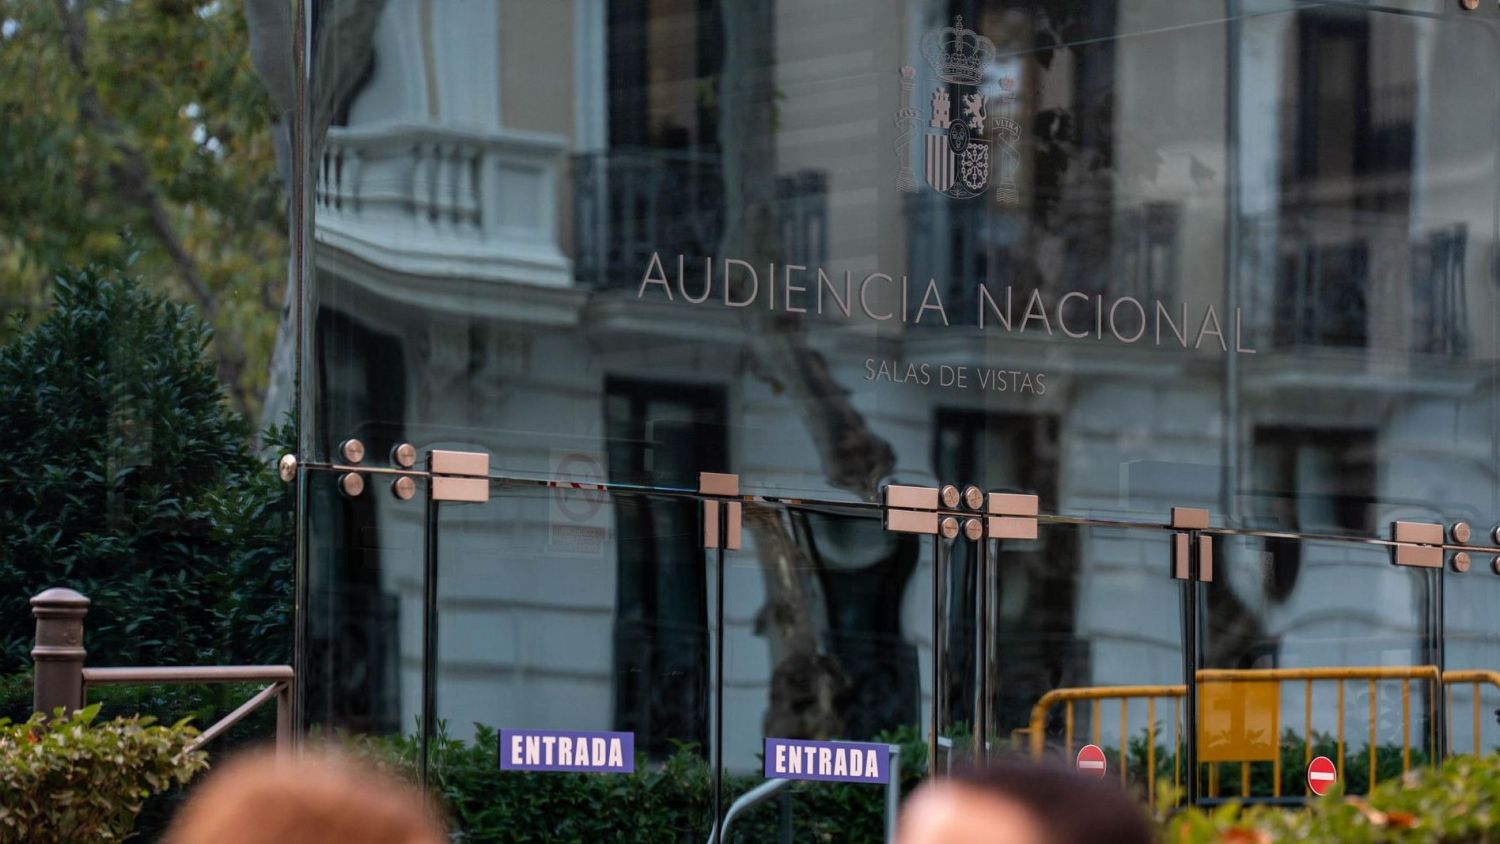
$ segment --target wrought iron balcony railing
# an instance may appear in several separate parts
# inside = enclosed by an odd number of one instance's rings
[[[1460,357],[1470,350],[1466,298],[1467,227],[1460,223],[1412,233],[1406,220],[1320,214],[1282,215],[1248,222],[1242,242],[1241,270],[1257,338],[1271,349],[1376,349],[1420,355]]]
[[[575,155],[572,159],[574,197],[575,277],[579,284],[597,289],[636,285],[652,254],[704,257],[716,255],[723,232],[725,200],[722,163],[714,154],[645,148],[619,148]],[[782,260],[812,267],[821,264],[827,255],[827,177],[818,171],[800,171],[776,177],[776,210]]]

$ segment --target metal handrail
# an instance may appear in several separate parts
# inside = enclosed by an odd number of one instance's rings
[[[794,784],[795,780],[777,778],[768,780],[758,785],[735,800],[726,812],[722,821],[709,837],[708,844],[716,844],[725,840],[732,822],[740,815],[790,786]]]
[[[272,699],[276,701],[276,749],[281,754],[289,752],[292,746],[292,701],[295,673],[291,666],[281,665],[260,666],[117,667],[82,669],[84,700],[89,686],[126,685],[217,684],[269,681],[270,683],[234,710],[201,732],[189,745],[189,749],[196,750],[219,736]]]
[[[201,683],[221,683],[271,681],[291,682],[295,675],[291,666],[281,665],[257,666],[211,666],[82,668],[85,685],[155,685]]]
[[[294,668],[284,665],[234,666],[128,667],[86,668],[85,620],[91,600],[68,588],[50,588],[29,600],[36,623],[35,647],[31,651],[34,667],[33,711],[45,713],[74,711],[86,703],[88,686],[118,685],[213,684],[263,682],[268,684],[247,701],[199,734],[190,744],[191,749],[198,749],[274,698],[276,702],[276,746],[278,755],[291,752],[294,742],[293,718]]]

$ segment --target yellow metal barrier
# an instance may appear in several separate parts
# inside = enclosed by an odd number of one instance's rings
[[[1261,699],[1257,709],[1270,709],[1258,719],[1263,729],[1247,731],[1260,738],[1240,742],[1228,741],[1229,747],[1249,753],[1239,757],[1242,796],[1249,796],[1250,761],[1270,761],[1273,765],[1273,796],[1282,796],[1282,769],[1280,749],[1281,687],[1284,682],[1302,682],[1304,687],[1304,765],[1311,763],[1313,682],[1337,682],[1337,766],[1345,769],[1345,700],[1346,682],[1368,682],[1369,714],[1369,784],[1377,782],[1377,682],[1401,681],[1402,720],[1402,771],[1411,769],[1411,682],[1425,682],[1435,695],[1438,687],[1473,684],[1474,753],[1481,753],[1481,686],[1488,684],[1500,689],[1500,672],[1463,670],[1440,673],[1435,666],[1381,666],[1373,667],[1325,667],[1268,669],[1201,669],[1197,674],[1201,709],[1205,691],[1210,695],[1225,694],[1241,703],[1251,696]],[[1099,744],[1104,700],[1120,700],[1120,778],[1125,783],[1129,750],[1128,707],[1131,700],[1144,700],[1147,710],[1146,741],[1147,796],[1154,803],[1156,784],[1156,702],[1163,699],[1173,700],[1174,785],[1181,786],[1182,730],[1181,703],[1186,694],[1186,685],[1143,685],[1054,689],[1042,696],[1032,708],[1028,727],[1012,732],[1012,742],[1018,745],[1022,734],[1029,740],[1031,755],[1039,760],[1046,747],[1046,723],[1053,708],[1064,704],[1064,750],[1070,756],[1075,748],[1075,705],[1081,701],[1091,702],[1090,743]],[[1218,793],[1218,764],[1210,765],[1210,793]],[[1452,693],[1443,695],[1451,723]],[[1274,684],[1270,690],[1251,688],[1248,684]],[[1231,753],[1220,741],[1218,754]],[[1435,747],[1436,719],[1431,722]],[[1200,747],[1205,742],[1200,723]]]
[[[1478,755],[1482,754],[1481,729],[1482,722],[1481,709],[1481,686],[1488,684],[1500,689],[1500,672],[1484,670],[1453,670],[1444,672],[1443,679],[1445,686],[1452,686],[1462,684],[1471,684],[1473,693],[1472,717],[1473,721],[1473,754]],[[1450,692],[1446,697],[1448,721],[1453,724],[1452,709],[1452,696]],[[1452,749],[1450,740],[1449,752],[1451,755]]]
[[[1148,800],[1154,803],[1155,789],[1155,732],[1154,701],[1168,697],[1173,700],[1174,748],[1174,784],[1181,785],[1181,700],[1186,694],[1186,685],[1146,685],[1055,689],[1045,694],[1033,707],[1027,732],[1033,759],[1040,759],[1045,749],[1045,727],[1048,714],[1054,706],[1065,703],[1064,722],[1065,751],[1070,756],[1073,752],[1075,741],[1075,702],[1092,701],[1092,715],[1090,719],[1091,743],[1099,745],[1102,704],[1104,700],[1119,699],[1121,715],[1120,759],[1128,759],[1128,733],[1126,721],[1128,704],[1131,699],[1145,699],[1148,703],[1147,733],[1148,763]],[[1126,764],[1119,766],[1122,785],[1126,780]]]

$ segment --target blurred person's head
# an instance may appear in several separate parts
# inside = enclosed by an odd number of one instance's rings
[[[1014,761],[1006,761],[956,772],[951,776],[932,780],[920,787],[904,805],[899,822],[898,844],[1152,844],[1152,831],[1135,801],[1113,782],[1083,776],[1071,770]]]
[[[234,760],[212,774],[176,816],[165,840],[169,844],[439,844],[447,841],[427,802],[417,790],[355,761],[332,753],[312,752],[287,760],[267,755],[253,755]]]

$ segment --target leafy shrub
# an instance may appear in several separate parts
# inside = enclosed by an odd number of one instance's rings
[[[12,450],[0,469],[0,607],[0,674],[28,666],[33,624],[27,600],[47,586],[70,586],[92,599],[86,639],[91,664],[176,664],[286,661],[290,652],[291,497],[271,468],[253,454],[246,422],[228,408],[214,368],[204,353],[212,332],[193,310],[146,289],[128,273],[128,262],[67,272],[56,278],[54,304],[47,316],[0,350],[0,437]]]
[[[153,718],[122,718],[95,724],[99,708],[95,705],[45,722],[39,713],[21,724],[0,718],[0,844],[61,844],[122,841],[130,833],[147,797],[184,784],[207,765],[205,754],[187,748],[198,732],[183,721],[169,727],[155,725]]]
[[[634,773],[617,775],[501,772],[498,768],[496,730],[478,724],[472,743],[453,739],[442,729],[430,748],[429,783],[467,844],[509,844],[513,842],[628,842],[672,844],[705,840],[712,827],[712,770],[696,747],[683,746],[664,761],[652,762],[640,755]],[[783,796],[751,811],[735,823],[726,842],[780,841],[782,799],[791,816],[792,840],[800,842],[884,842],[884,787],[868,784],[811,782],[795,784]],[[360,738],[358,749],[415,780],[419,742],[410,737]],[[902,745],[900,776],[904,793],[917,785],[925,767],[925,746],[912,728],[877,737],[877,741]],[[758,776],[730,776],[723,783],[725,806],[764,780]]]
[[[1304,842],[1315,844],[1418,844],[1477,844],[1500,841],[1500,756],[1456,757],[1438,768],[1419,769],[1402,778],[1381,783],[1365,798],[1343,797],[1337,789],[1304,809],[1291,810],[1264,805],[1248,807],[1233,802],[1211,810],[1191,809],[1180,812],[1167,821],[1164,839],[1178,844]]]
[[[478,724],[471,743],[453,739],[441,728],[430,749],[429,782],[466,844],[554,841],[565,842],[617,841],[638,844],[669,844],[705,840],[711,825],[712,771],[696,748],[685,746],[662,762],[638,757],[634,774],[623,775],[499,772],[495,730]],[[1182,794],[1172,788],[1170,772],[1159,778],[1162,840],[1176,844],[1269,844],[1273,842],[1477,844],[1500,841],[1500,756],[1456,758],[1440,768],[1418,768],[1404,778],[1395,772],[1366,798],[1327,797],[1306,809],[1262,804],[1248,808],[1232,802],[1213,809],[1179,809]],[[797,842],[884,842],[884,789],[869,785],[837,783],[799,783],[737,819],[725,843],[783,840],[784,823]],[[415,780],[419,743],[408,735],[355,739],[357,749]],[[903,796],[915,788],[925,771],[926,748],[914,729],[902,729],[877,740],[901,745],[901,789]],[[764,781],[759,776],[730,776],[724,782],[725,804]],[[1299,770],[1304,749],[1290,734],[1286,739],[1287,770]],[[1387,757],[1401,750],[1383,746],[1377,751],[1382,769]],[[1321,752],[1325,737],[1316,736],[1314,749]]]

